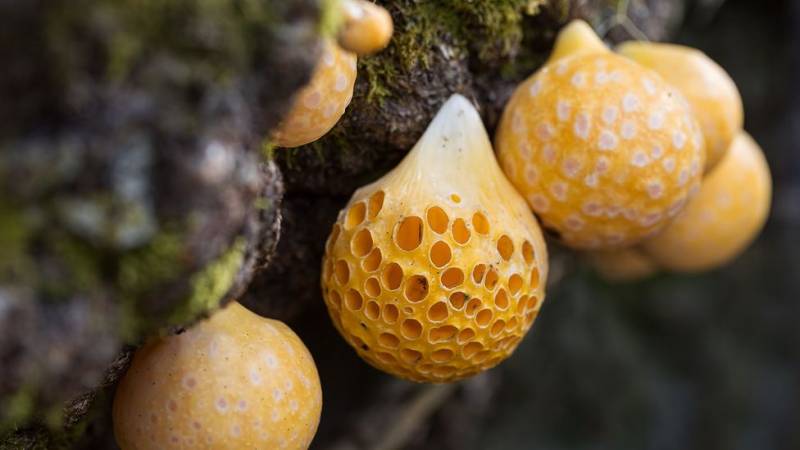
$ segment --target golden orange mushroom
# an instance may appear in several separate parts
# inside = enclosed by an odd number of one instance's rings
[[[644,42],[625,42],[617,48],[618,52],[636,62],[657,72],[669,83],[678,88],[688,101],[694,111],[705,139],[707,155],[706,164],[706,171],[710,170],[720,161],[733,140],[741,130],[743,125],[743,106],[740,94],[734,82],[724,69],[699,50],[680,45]]]
[[[361,357],[374,366],[399,377],[417,381],[446,382],[467,377],[494,366],[509,356],[534,322],[544,297],[548,268],[547,251],[538,225],[522,198],[504,176],[495,159],[482,120],[468,100],[456,94],[446,102],[413,149],[399,165],[381,179],[356,191],[346,208],[342,210],[327,243],[323,264],[322,289],[334,325]]]
[[[559,36],[552,57],[545,66],[518,87],[507,104],[498,128],[495,142],[501,166],[544,224],[567,245],[579,249],[604,249],[631,246],[653,235],[679,213],[692,192],[699,188],[704,162],[704,143],[698,124],[684,98],[655,72],[609,51],[585,23],[577,21],[566,27]]]
[[[334,42],[326,41],[324,45],[323,54],[308,85],[297,94],[292,107],[279,125],[271,134],[271,142],[280,147],[295,147],[307,144],[319,139],[334,127],[344,113],[352,98],[357,73],[356,68],[356,56],[340,48]]]
[[[660,234],[642,245],[646,252],[661,266],[672,271],[685,272],[695,272],[716,268],[732,260],[752,242],[761,230],[768,216],[771,200],[771,178],[769,168],[760,147],[746,132],[740,132],[721,162],[707,175],[698,195],[690,201],[685,210]]]
[[[131,366],[117,387],[113,407],[114,434],[122,450],[135,450],[176,448],[220,450],[254,448],[285,449],[306,449],[313,438],[319,421],[322,401],[319,377],[311,356],[299,338],[283,323],[258,316],[233,301],[209,319],[180,334],[153,340],[135,353]]]

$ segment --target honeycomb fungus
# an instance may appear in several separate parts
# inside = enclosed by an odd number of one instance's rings
[[[398,167],[373,184],[360,188],[339,216],[326,245],[322,279],[323,295],[335,326],[361,357],[377,368],[406,379],[431,382],[445,382],[467,377],[494,366],[510,355],[535,320],[543,299],[548,266],[546,249],[538,224],[496,163],[485,129],[477,112],[465,98],[455,95],[447,101],[418,143]]]
[[[550,61],[516,89],[504,111],[496,136],[498,158],[509,179],[524,196],[543,224],[566,244],[578,249],[606,249],[630,246],[655,234],[681,211],[690,195],[699,187],[705,158],[704,141],[695,117],[684,98],[655,72],[609,51],[584,22],[574,22],[561,33]]]
[[[322,56],[308,85],[298,93],[292,107],[280,124],[271,134],[271,139],[278,147],[297,147],[317,140],[333,128],[344,113],[352,98],[356,75],[356,56],[340,48],[333,41],[325,41]]]

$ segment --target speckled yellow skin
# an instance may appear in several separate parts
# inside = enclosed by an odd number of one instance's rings
[[[114,432],[121,450],[164,449],[306,449],[313,438],[319,422],[322,401],[319,378],[312,357],[298,337],[284,323],[259,317],[233,301],[226,308],[181,334],[152,341],[136,352],[130,368],[118,386],[113,407]]]
[[[676,87],[685,97],[694,111],[705,139],[707,155],[706,164],[706,172],[714,167],[721,159],[743,126],[743,106],[740,94],[735,84],[726,71],[701,51],[680,45],[643,42],[627,42],[616,48],[620,54],[659,73],[666,81]]]
[[[272,133],[271,139],[274,144],[280,147],[297,147],[317,140],[333,128],[344,113],[352,98],[356,74],[356,56],[339,48],[334,42],[326,41],[322,56],[315,70],[310,83],[297,94],[291,109],[284,119]]]
[[[499,160],[506,174],[545,225],[567,245],[578,249],[604,249],[630,246],[656,233],[682,209],[691,192],[699,188],[704,162],[703,139],[696,121],[682,96],[656,73],[598,46],[596,35],[587,36],[591,51],[582,50],[572,57],[556,46],[557,57],[519,86],[507,105],[499,125],[495,141]],[[569,42],[569,49],[581,48],[576,42],[574,27],[568,27],[560,41]]]
[[[420,382],[447,382],[467,377],[494,366],[510,355],[532,324],[544,298],[547,273],[547,251],[538,225],[525,203],[503,175],[496,162],[478,112],[462,96],[453,96],[443,107],[422,138],[398,167],[376,182],[358,190],[338,218],[327,244],[323,265],[322,285],[324,297],[335,326],[361,357],[374,366],[396,376]]]
[[[659,268],[653,260],[638,247],[632,247],[623,249],[602,251],[588,252],[586,257],[590,264],[601,277],[610,282],[630,282],[637,281],[652,276],[658,272]]]
[[[706,177],[698,195],[690,201],[686,208],[664,232],[644,244],[645,251],[662,267],[678,272],[695,272],[716,268],[732,260],[752,242],[761,230],[768,216],[771,200],[771,179],[768,165],[758,144],[745,132],[741,132],[734,141],[722,161]]]

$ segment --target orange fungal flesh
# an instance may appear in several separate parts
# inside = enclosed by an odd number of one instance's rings
[[[684,95],[694,111],[705,139],[707,152],[706,171],[715,166],[721,159],[743,126],[743,106],[741,97],[735,84],[726,71],[701,51],[680,45],[642,42],[628,42],[618,46],[618,52],[636,62],[657,72],[669,83],[676,87]]]
[[[340,216],[327,243],[323,264],[322,289],[334,325],[363,358],[374,366],[399,377],[416,381],[445,382],[468,377],[495,365],[510,355],[532,324],[543,300],[547,269],[547,251],[538,226],[525,203],[503,175],[495,159],[478,113],[466,99],[457,95],[448,100],[415,147],[398,167],[376,182],[358,190]],[[361,238],[367,232],[371,239]]]
[[[234,302],[210,318],[181,334],[152,341],[136,352],[131,366],[117,388],[113,408],[114,432],[121,450],[162,449],[242,449],[246,448],[303,449],[308,447],[316,431],[321,411],[321,392],[319,379],[312,357],[298,337],[284,323],[259,317]]]
[[[317,140],[333,128],[344,113],[352,98],[356,74],[356,56],[339,48],[335,43],[326,42],[323,54],[312,76],[311,82],[297,94],[292,107],[283,120],[271,135],[272,142],[279,147],[297,147]]]
[[[674,271],[691,272],[713,269],[730,261],[743,251],[762,229],[769,213],[771,198],[771,179],[768,165],[758,144],[745,132],[740,132],[721,162],[707,175],[697,196],[691,200],[684,211],[659,235],[644,244],[644,249],[660,266]]]
[[[679,213],[692,192],[699,188],[705,156],[703,138],[693,114],[683,98],[656,73],[608,51],[594,51],[573,56],[563,55],[543,68],[519,86],[509,101],[499,125],[495,141],[501,166],[544,224],[568,246],[583,249],[605,249],[629,246],[656,234],[668,221]]]

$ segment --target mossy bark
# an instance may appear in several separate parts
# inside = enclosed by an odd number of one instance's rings
[[[278,167],[262,158],[262,139],[288,108],[294,92],[307,81],[315,63],[320,41],[320,5],[314,0],[282,2],[244,1],[91,0],[34,2],[0,1],[0,59],[9,66],[0,75],[0,207],[0,327],[0,432],[35,420],[57,428],[64,420],[64,403],[94,389],[124,344],[136,344],[150,333],[186,326],[221,303],[241,294],[257,268],[262,267],[277,243],[282,182]],[[79,409],[68,409],[66,421],[72,422]]]

